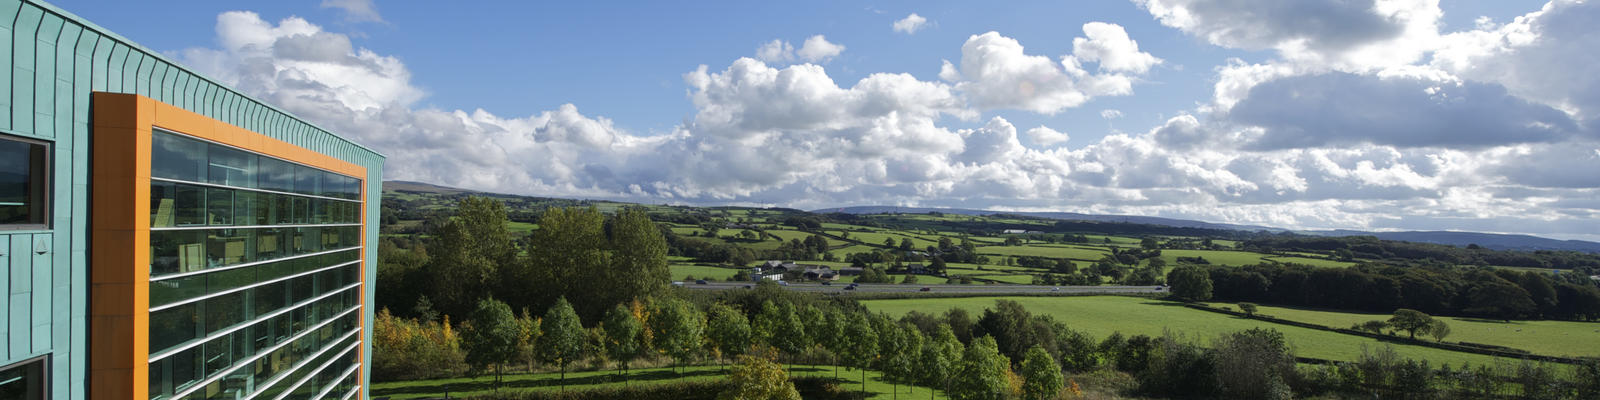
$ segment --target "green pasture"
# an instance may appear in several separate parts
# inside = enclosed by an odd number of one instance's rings
[[[985,246],[977,249],[978,254],[1010,256],[1032,256],[1054,258],[1066,258],[1080,260],[1097,260],[1111,253],[1107,251],[1080,247],[1057,246],[1051,245],[1033,244],[1020,246]]]
[[[676,281],[680,280],[686,276],[693,276],[698,279],[704,279],[725,280],[739,271],[737,269],[684,264],[673,264],[669,266],[671,280]]]
[[[1467,342],[1503,346],[1530,351],[1536,354],[1568,357],[1587,356],[1591,357],[1600,356],[1600,323],[1586,322],[1535,320],[1515,320],[1508,323],[1503,321],[1439,316],[1451,327],[1451,334],[1444,339],[1449,342]],[[1387,314],[1331,311],[1268,306],[1258,306],[1258,313],[1288,320],[1318,324],[1338,328],[1345,328],[1358,323],[1373,320],[1387,320],[1391,315]],[[1229,303],[1212,303],[1216,306],[1237,306]]]
[[[1110,296],[1072,297],[929,298],[862,301],[870,310],[898,316],[913,310],[937,313],[957,306],[978,315],[1002,298],[1017,301],[1033,313],[1050,315],[1070,327],[1099,338],[1118,332],[1127,335],[1143,334],[1157,337],[1168,331],[1202,343],[1207,343],[1220,335],[1253,328],[1272,328],[1284,333],[1298,356],[1337,360],[1355,360],[1365,348],[1373,350],[1387,344],[1376,339],[1265,322],[1183,307],[1180,303],[1136,297]],[[1400,356],[1458,365],[1464,362],[1475,364],[1495,363],[1496,357],[1411,345],[1391,344]]]

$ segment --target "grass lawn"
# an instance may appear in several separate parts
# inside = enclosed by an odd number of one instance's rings
[[[631,385],[645,385],[674,382],[680,379],[687,381],[704,381],[725,379],[726,374],[720,366],[698,366],[685,368],[681,374],[669,368],[636,369],[623,376],[617,376],[614,371],[598,371],[568,372],[566,378],[567,388],[571,389]],[[462,378],[374,383],[369,394],[374,397],[389,397],[394,399],[434,398],[443,397],[447,391],[452,398],[492,393],[495,389],[493,376],[475,378]],[[560,390],[559,373],[549,373],[504,375],[501,390],[527,390],[550,391]],[[870,399],[890,399],[895,397],[895,386],[880,380],[882,375],[875,371],[866,371],[867,391],[871,394]],[[839,368],[838,377],[842,380],[841,389],[852,391],[861,391],[861,371],[848,368]],[[807,376],[834,377],[834,369],[828,366],[790,366],[795,377]],[[897,395],[918,399],[928,398],[931,388],[899,385]],[[934,399],[944,399],[943,393],[937,393]]]
[[[1110,254],[1108,251],[1077,247],[1052,246],[1040,245],[1025,245],[1023,246],[987,246],[981,247],[976,250],[978,254],[995,255],[1024,256],[1036,256],[1054,258],[1066,258],[1080,260],[1097,260]]]
[[[1355,360],[1362,352],[1363,346],[1374,351],[1385,344],[1375,339],[1258,321],[1182,307],[1179,303],[1141,298],[1116,296],[1086,296],[1082,297],[1027,297],[941,298],[883,300],[861,301],[871,310],[897,316],[913,310],[938,314],[953,307],[961,307],[979,316],[984,309],[992,307],[996,299],[1003,298],[1017,301],[1033,313],[1051,315],[1068,326],[1099,338],[1118,332],[1127,335],[1141,334],[1159,337],[1167,330],[1191,340],[1207,343],[1220,335],[1257,327],[1271,328],[1283,332],[1298,356],[1337,360]],[[1494,363],[1495,357],[1409,345],[1393,344],[1394,350],[1401,356],[1459,365],[1464,361],[1475,365]]]
[[[1266,254],[1240,251],[1218,250],[1177,250],[1162,250],[1161,258],[1170,265],[1176,265],[1177,257],[1202,257],[1213,265],[1225,265],[1240,266],[1267,262],[1264,257],[1271,256]]]
[[[698,279],[726,280],[728,278],[733,276],[738,270],[737,269],[681,264],[669,264],[670,278],[675,281],[680,280],[687,275],[691,275]]]
[[[1468,342],[1503,346],[1525,350],[1538,354],[1569,357],[1582,356],[1600,356],[1600,323],[1538,320],[1505,322],[1472,318],[1436,317],[1445,319],[1451,328],[1451,334],[1444,339],[1453,342]],[[1267,306],[1258,306],[1258,313],[1289,320],[1313,323],[1339,328],[1348,327],[1357,323],[1373,320],[1386,320],[1392,315],[1365,313],[1330,311]],[[1219,306],[1234,305],[1227,303],[1213,303]]]
[[[514,234],[526,235],[531,233],[534,230],[538,228],[537,224],[525,222],[508,222],[507,230]]]
[[[1319,267],[1334,267],[1341,268],[1353,266],[1355,262],[1349,262],[1323,259],[1319,258],[1295,257],[1270,256],[1263,259],[1284,263],[1292,263],[1308,265]]]

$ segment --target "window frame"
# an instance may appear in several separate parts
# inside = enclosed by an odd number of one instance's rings
[[[51,385],[51,364],[52,362],[50,354],[46,354],[17,361],[8,365],[0,366],[0,372],[36,367],[38,372],[35,383],[39,384],[36,399],[51,399]]]
[[[35,163],[31,159],[28,164],[30,169],[29,176],[31,189],[37,188],[38,192],[31,195],[29,201],[37,206],[33,206],[40,215],[38,220],[43,222],[14,223],[10,224],[0,223],[0,231],[41,230],[51,229],[53,206],[54,170],[53,165],[54,153],[53,142],[6,134],[0,134],[0,140],[4,140],[40,146],[43,148],[41,160]],[[36,165],[43,168],[41,172],[35,173],[31,168]],[[31,182],[36,175],[42,182]]]

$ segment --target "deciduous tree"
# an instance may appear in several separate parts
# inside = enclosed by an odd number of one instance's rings
[[[542,334],[538,343],[542,358],[547,362],[558,365],[560,369],[561,388],[564,392],[565,383],[564,379],[567,365],[583,356],[587,334],[582,327],[578,316],[569,302],[562,296],[547,312],[542,320],[541,326]]]

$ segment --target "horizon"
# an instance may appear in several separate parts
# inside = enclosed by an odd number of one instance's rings
[[[385,175],[398,180],[449,182],[462,188],[511,194],[701,205],[768,205],[814,210],[856,204],[1146,216],[1305,230],[1490,232],[1598,242],[1600,176],[1582,171],[1600,170],[1600,104],[1586,94],[1600,90],[1587,22],[1600,19],[1600,5],[1562,0],[1540,3],[1472,1],[1351,2],[1315,7],[1226,5],[1156,0],[1076,5],[1028,3],[1001,10],[966,4],[699,4],[689,5],[491,4],[460,18],[431,5],[347,0],[241,5],[180,2],[146,5],[86,0],[56,3],[227,84],[391,156]],[[171,15],[213,24],[149,25],[151,18]],[[514,23],[512,35],[490,35]]]

